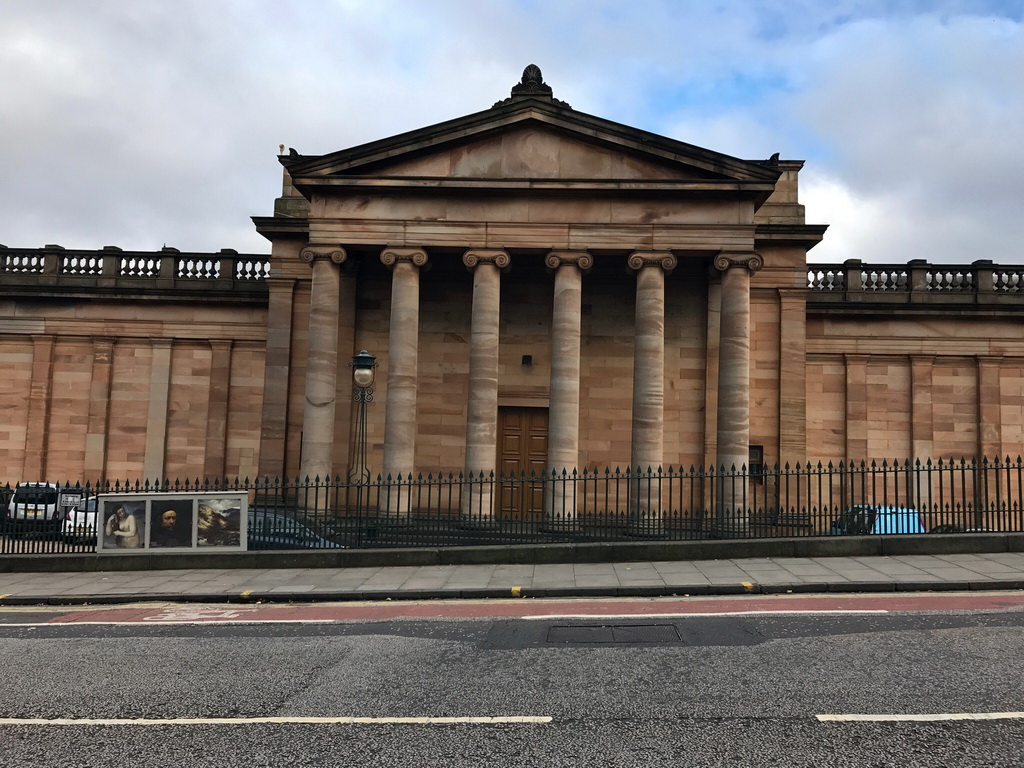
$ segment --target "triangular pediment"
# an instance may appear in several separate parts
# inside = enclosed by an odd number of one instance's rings
[[[496,105],[482,112],[382,140],[325,155],[282,158],[292,177],[314,183],[316,178],[360,177],[458,179],[571,179],[605,181],[674,181],[774,183],[779,171],[768,162],[743,160],[589,115],[555,103],[529,98]]]
[[[530,122],[511,126],[502,131],[484,137],[436,147],[413,155],[378,161],[372,169],[362,169],[374,175],[397,177],[411,177],[505,179],[689,180],[721,178],[702,169],[675,162],[660,162],[638,153],[621,151],[539,123]]]

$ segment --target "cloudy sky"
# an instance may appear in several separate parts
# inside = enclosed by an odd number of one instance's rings
[[[916,257],[949,264],[987,258],[1003,264],[1024,264],[1024,0],[715,0],[0,0],[0,243],[19,248],[55,243],[71,248],[153,249],[270,251],[248,217],[269,214],[280,187],[279,144],[317,155],[485,109],[506,96],[528,62],[539,65],[556,96],[579,110],[739,157],[806,159],[800,187],[808,222],[831,224],[826,240],[810,254],[815,261],[903,262]]]

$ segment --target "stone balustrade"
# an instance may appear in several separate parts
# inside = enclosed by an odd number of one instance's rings
[[[111,245],[99,250],[74,250],[55,245],[49,245],[38,249],[17,249],[0,246],[0,280],[7,281],[10,276],[36,276],[48,278],[47,283],[52,284],[53,278],[69,278],[68,285],[73,285],[77,278],[146,278],[194,281],[227,280],[241,282],[263,281],[270,275],[270,255],[241,254],[231,249],[223,249],[216,253],[184,253],[168,246],[156,252],[124,251]]]
[[[997,266],[990,260],[977,260],[967,265],[935,265],[923,260],[912,260],[904,264],[866,264],[855,258],[839,264],[808,264],[807,287],[812,293],[828,295],[825,301],[878,299],[891,301],[895,300],[918,301],[930,296],[932,300],[947,300],[955,296],[969,296],[983,299],[1024,293],[1024,266]],[[812,296],[811,301],[819,301],[819,296]],[[893,296],[887,299],[881,296]]]

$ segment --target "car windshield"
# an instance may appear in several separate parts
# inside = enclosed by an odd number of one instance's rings
[[[250,514],[249,519],[249,531],[257,531],[264,534],[272,534],[299,537],[316,537],[317,533],[300,521],[286,516],[273,514]]]
[[[58,498],[58,494],[57,490],[49,487],[25,486],[21,486],[16,489],[13,500],[15,504],[46,505],[53,505],[57,504]]]

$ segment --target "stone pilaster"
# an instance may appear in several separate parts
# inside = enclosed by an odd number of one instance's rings
[[[864,354],[846,354],[844,358],[846,377],[846,457],[849,462],[857,463],[865,461],[868,457],[868,407],[867,364],[868,356]]]
[[[206,445],[204,465],[204,473],[207,478],[220,478],[225,476],[226,463],[228,413],[230,406],[230,391],[231,363],[233,342],[229,340],[211,340],[210,344],[211,348],[211,367],[209,388]]]
[[[661,485],[659,480],[647,473],[657,473],[663,462],[664,432],[664,357],[665,275],[676,266],[677,259],[671,252],[659,251],[633,252],[628,261],[629,267],[636,271],[636,287],[631,442],[631,466],[630,523],[638,532],[657,533],[661,532]]]
[[[85,444],[84,481],[92,483],[102,482],[106,475],[107,441],[109,425],[114,340],[109,338],[93,338],[93,357],[90,386],[90,398],[88,424]]]
[[[799,289],[780,289],[780,318],[779,411],[779,453],[777,459],[780,465],[802,463],[807,460],[806,355],[806,291]]]
[[[593,265],[593,258],[587,251],[553,251],[546,257],[546,266],[555,271],[549,397],[548,471],[562,477],[565,472],[570,478],[577,469],[579,458],[579,392],[581,343],[582,273]],[[575,483],[554,480],[551,494],[546,495],[546,515],[548,523],[563,524],[574,524],[576,513]]]
[[[329,478],[332,471],[338,362],[337,355],[339,308],[339,266],[348,256],[341,246],[310,244],[301,251],[300,260],[313,266],[310,303],[308,353],[305,381],[305,396],[300,467],[300,479]]]
[[[1006,458],[1002,453],[1002,420],[1000,414],[1001,395],[1000,390],[1000,376],[1001,356],[978,356],[976,360],[977,368],[978,457],[979,461],[986,459],[990,462]]]
[[[24,463],[21,479],[27,482],[47,481],[45,474],[46,470],[53,381],[53,360],[55,337],[47,335],[32,336],[32,370],[26,427]]]
[[[145,450],[143,472],[143,479],[155,481],[164,477],[168,418],[169,393],[171,373],[172,339],[158,338],[152,340],[152,356]]]
[[[918,460],[924,462],[933,458],[934,417],[933,408],[933,378],[934,356],[914,355],[911,358],[911,388],[910,395],[911,425],[911,461]]]
[[[384,480],[408,480],[414,471],[416,432],[416,399],[418,379],[419,294],[420,270],[428,261],[425,250],[412,248],[386,248],[381,255],[381,261],[392,270],[392,286],[389,337],[383,468]],[[409,513],[408,486],[381,489],[381,512],[398,517]]]
[[[714,260],[714,267],[722,272],[718,389],[716,470],[722,473],[718,488],[716,531],[723,536],[745,536],[749,528],[748,511],[745,507],[746,487],[743,477],[732,477],[733,468],[739,473],[748,462],[749,454],[750,341],[750,276],[764,265],[759,254],[747,253],[721,253]]]
[[[493,517],[493,483],[488,480],[472,482],[480,477],[489,478],[497,469],[497,439],[500,279],[501,270],[507,269],[510,263],[510,256],[504,250],[469,250],[463,257],[464,264],[473,272],[473,288],[468,408],[466,442],[466,475],[469,482],[464,488],[462,503],[463,516],[476,522],[487,524]]]
[[[267,333],[258,473],[268,478],[284,478],[286,471],[287,430],[293,314],[296,282],[293,278],[270,277],[267,281],[268,285]]]

